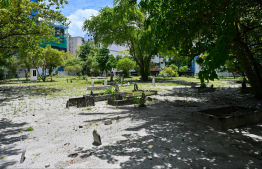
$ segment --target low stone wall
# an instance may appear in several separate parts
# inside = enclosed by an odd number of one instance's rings
[[[95,106],[95,102],[93,97],[80,97],[76,98],[71,98],[67,101],[66,106],[68,109],[71,106],[77,106],[77,108],[82,107]]]
[[[100,86],[89,86],[88,85],[87,90],[103,90],[107,88],[111,88],[111,86],[109,85],[106,86],[102,85]]]
[[[95,102],[100,101],[105,101],[111,98],[120,99],[125,98],[127,94],[126,92],[120,92],[112,94],[108,94],[97,96],[93,96],[93,98]],[[84,97],[86,96],[91,97],[91,95],[84,95]],[[95,93],[94,95],[96,95]]]
[[[225,107],[217,108],[213,109],[209,109],[196,112],[192,112],[191,116],[193,120],[206,124],[215,128],[225,130],[225,129],[236,128],[242,126],[250,125],[255,124],[262,122],[262,110],[257,110],[249,109],[244,107],[232,106],[229,106]]]
[[[124,100],[118,100],[108,99],[108,104],[114,106],[118,106],[129,105],[134,104],[133,101],[129,100],[130,99]]]
[[[146,96],[157,95],[157,91],[151,90],[146,90],[148,91],[144,91],[146,92],[145,95]],[[143,94],[141,93],[134,93],[134,96],[140,96]],[[132,93],[127,93],[127,97],[132,97],[133,96]],[[144,90],[140,90],[138,91],[142,91]]]

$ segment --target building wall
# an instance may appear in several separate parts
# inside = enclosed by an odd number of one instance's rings
[[[84,42],[82,37],[69,37],[69,49],[70,53],[74,55],[75,56],[76,55],[76,51],[78,48],[78,46],[83,44],[83,42]]]

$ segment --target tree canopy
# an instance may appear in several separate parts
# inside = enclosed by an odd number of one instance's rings
[[[114,43],[118,45],[127,45],[130,54],[140,68],[143,81],[144,80],[148,80],[148,76],[150,72],[150,63],[152,55],[152,50],[154,43],[154,35],[149,28],[147,29],[145,28],[143,23],[146,17],[146,14],[142,13],[138,5],[135,5],[129,2],[129,0],[121,0],[115,1],[113,8],[107,7],[100,8],[99,15],[93,16],[90,20],[86,20],[84,24],[83,29],[93,33],[94,38],[95,42],[100,42],[105,45],[110,45]]]
[[[203,62],[203,67],[199,74],[202,84],[205,80],[214,80],[217,76],[215,70],[221,68],[229,59],[236,58],[239,62],[249,80],[250,83],[257,96],[262,96],[262,59],[261,55],[262,47],[262,27],[261,23],[262,15],[262,2],[257,0],[222,0],[218,1],[208,0],[204,1],[200,0],[171,1],[161,0],[140,0],[141,8],[149,15],[145,23],[149,27],[150,27],[156,36],[155,45],[155,51],[164,49],[169,50],[174,49],[181,56],[188,56],[193,59],[196,55],[207,54]]]
[[[16,53],[20,50],[25,50],[29,48],[33,50],[44,41],[54,40],[58,40],[54,38],[54,28],[49,24],[57,22],[64,25],[68,25],[67,18],[63,16],[61,11],[57,10],[57,9],[61,8],[64,3],[68,3],[68,0],[49,0],[49,3],[46,3],[45,0],[38,0],[35,2],[28,0],[1,0],[0,4],[0,56],[4,58],[8,57]]]

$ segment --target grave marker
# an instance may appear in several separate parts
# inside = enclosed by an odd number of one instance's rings
[[[94,80],[92,80],[91,86],[94,87]]]
[[[20,163],[23,163],[26,157],[25,158],[26,147],[24,147],[21,155]]]
[[[72,79],[70,81],[72,84]]]
[[[152,85],[155,86],[155,76],[153,76],[152,81]]]
[[[107,80],[105,78],[104,85],[105,86],[107,86]]]
[[[196,83],[192,82],[191,84],[191,88],[195,88],[196,87]]]
[[[97,145],[98,146],[102,144],[100,135],[98,133],[95,129],[93,132],[93,136],[94,140],[93,145]]]
[[[115,91],[118,92],[119,90],[119,86],[117,84],[115,87]]]
[[[115,74],[111,73],[110,76],[110,82],[113,82],[113,75]]]
[[[138,91],[138,86],[135,82],[134,87],[134,91]]]

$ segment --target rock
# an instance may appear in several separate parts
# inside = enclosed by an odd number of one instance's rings
[[[45,164],[45,168],[48,168],[50,165],[51,164]]]
[[[80,125],[79,128],[83,128],[84,127]]]
[[[107,125],[113,124],[112,123],[112,121],[110,120],[106,120],[104,124]]]
[[[93,132],[93,138],[94,140],[93,145],[94,145],[98,146],[102,144],[100,135],[98,133],[95,129]]]

